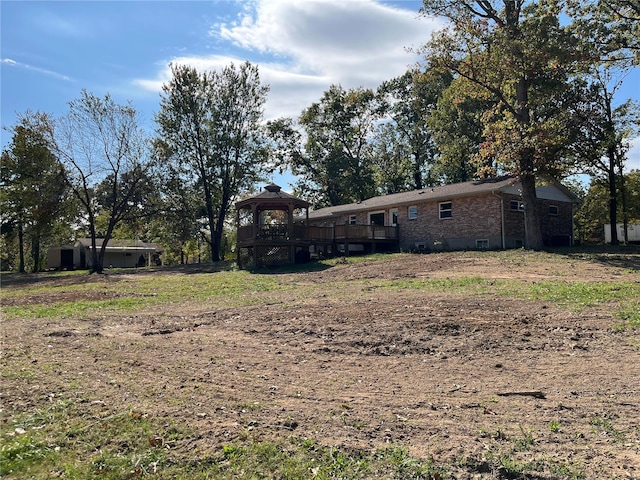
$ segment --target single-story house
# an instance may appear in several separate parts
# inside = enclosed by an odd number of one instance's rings
[[[103,267],[107,268],[111,267],[118,268],[129,268],[154,265],[159,264],[159,255],[161,251],[157,245],[136,240],[117,240],[111,239],[107,244],[104,255]],[[51,269],[79,269],[92,268],[91,238],[80,238],[72,245],[53,247],[48,250],[48,257],[47,266]],[[95,248],[100,249],[105,239],[97,238]]]
[[[392,235],[400,251],[418,251],[472,249],[502,249],[526,247],[525,238],[524,206],[521,195],[521,184],[515,176],[492,178],[373,197],[361,202],[323,208],[309,212],[307,221],[309,226],[321,227],[354,226],[358,225],[396,227]],[[542,183],[536,188],[538,211],[544,243],[548,246],[569,246],[573,244],[573,216],[579,200],[572,192],[558,182],[550,180]],[[350,237],[349,250],[359,244],[359,249],[369,251],[372,244]]]

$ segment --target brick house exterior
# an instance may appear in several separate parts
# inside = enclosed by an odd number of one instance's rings
[[[519,193],[520,185],[515,177],[500,177],[492,179],[481,180],[374,197],[358,203],[324,208],[310,212],[308,220],[310,226],[359,225],[373,225],[398,226],[398,246],[401,251],[425,250],[490,249],[520,248],[525,246],[525,228],[524,217],[526,210]],[[573,215],[579,200],[567,189],[556,181],[548,181],[537,188],[538,201],[537,205],[544,242],[548,246],[570,246],[573,242]]]

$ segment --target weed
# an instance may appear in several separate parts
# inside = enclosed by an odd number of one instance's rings
[[[555,433],[559,432],[561,428],[559,422],[555,420],[554,420],[550,422],[549,427],[550,430]]]
[[[623,433],[615,429],[610,419],[603,417],[594,417],[589,421],[593,428],[593,432],[613,437],[615,441],[622,441],[624,437]]]
[[[520,424],[520,429],[522,437],[515,439],[515,450],[522,452],[530,450],[535,444],[535,440],[533,437],[533,431],[525,431],[524,427]]]
[[[564,479],[582,480],[586,478],[585,474],[574,467],[568,465],[562,464],[552,463],[550,466],[550,470],[552,474]]]
[[[523,462],[518,461],[509,455],[504,455],[499,458],[500,469],[504,471],[508,475],[522,474],[527,468],[527,464]]]

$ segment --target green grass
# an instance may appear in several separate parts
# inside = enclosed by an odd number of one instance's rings
[[[640,328],[640,302],[636,299],[640,298],[640,283],[622,282],[590,282],[557,280],[551,281],[546,280],[533,282],[521,280],[496,280],[477,277],[461,277],[457,278],[417,279],[413,278],[376,281],[369,282],[379,288],[385,288],[398,290],[409,289],[470,295],[486,295],[497,294],[508,297],[533,301],[545,301],[560,307],[575,311],[581,311],[589,307],[609,303],[615,304],[615,313],[631,328]]]
[[[551,282],[546,280],[535,282],[511,281],[499,281],[499,289],[501,294],[508,296],[530,300],[542,300],[577,311],[596,305],[614,301],[624,301],[636,298],[640,295],[640,284],[621,282],[583,282],[579,281],[573,282],[556,280]]]
[[[410,456],[405,448],[394,446],[373,451],[348,450],[322,446],[311,440],[292,438],[275,441],[261,441],[251,438],[220,444],[211,439],[206,450],[192,449],[190,445],[200,436],[184,425],[171,425],[166,419],[152,418],[132,408],[104,416],[96,416],[69,402],[58,402],[49,408],[3,422],[0,428],[0,475],[4,478],[26,478],[43,479],[58,476],[69,479],[103,478],[108,479],[134,478],[148,476],[161,479],[180,478],[203,479],[271,478],[294,479],[306,478],[329,479],[388,478],[447,479],[446,470],[438,467],[429,459],[418,459]]]
[[[491,279],[474,276],[447,278],[354,279],[350,278],[316,285],[295,285],[296,273],[342,267],[343,259],[331,259],[304,266],[296,266],[286,269],[276,269],[279,274],[230,270],[213,272],[144,274],[122,276],[111,275],[103,281],[53,286],[34,285],[21,288],[1,289],[1,299],[27,297],[31,300],[25,305],[4,307],[2,312],[9,317],[36,318],[67,318],[76,316],[107,315],[114,313],[128,313],[158,305],[192,303],[231,306],[247,305],[267,301],[269,293],[275,291],[296,290],[298,298],[307,298],[328,293],[341,298],[349,294],[346,288],[361,285],[364,289],[403,290],[416,290],[465,295],[498,295],[532,301],[544,301],[572,311],[580,311],[597,305],[611,304],[613,313],[622,321],[616,328],[640,328],[640,282],[569,281],[564,279],[535,281],[514,279]],[[557,255],[545,252],[482,252],[488,256],[498,256],[505,264],[521,265],[534,262],[550,264],[559,259]],[[396,255],[380,255],[346,258],[347,263],[392,261]],[[446,255],[468,257],[478,256],[478,252],[457,252]],[[74,292],[76,301],[50,301],[61,295],[74,297]],[[51,277],[67,278],[60,272]]]
[[[244,271],[204,273],[184,275],[139,275],[111,282],[78,284],[67,286],[34,286],[2,292],[2,299],[29,297],[32,301],[25,305],[3,307],[3,313],[10,317],[35,318],[68,318],[77,316],[98,315],[120,312],[130,312],[156,305],[198,302],[206,302],[226,306],[252,304],[262,301],[262,294],[275,290],[288,290],[294,287],[281,283],[277,277],[264,274],[254,274]],[[70,301],[50,301],[61,295],[74,295],[81,298]],[[39,295],[44,300],[37,302]]]

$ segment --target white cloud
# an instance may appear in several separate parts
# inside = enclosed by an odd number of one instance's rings
[[[29,70],[57,78],[63,80],[68,81],[73,80],[67,76],[54,71],[50,70],[24,63],[15,61],[15,60],[8,58],[3,58],[0,63],[7,65],[11,67],[17,67]]]
[[[255,10],[243,12],[236,23],[217,25],[215,35],[249,51],[271,54],[287,61],[287,66],[294,72],[329,76],[346,87],[364,86],[375,87],[381,81],[403,73],[417,58],[408,52],[406,48],[417,46],[425,42],[434,28],[440,28],[440,23],[419,16],[417,12],[390,7],[370,0],[349,1],[339,0],[264,0],[257,3]]]
[[[407,49],[426,43],[432,30],[442,27],[439,22],[419,16],[418,12],[394,8],[369,0],[348,1],[340,0],[260,0],[244,4],[244,8],[235,21],[213,25],[210,31],[211,36],[235,47],[236,57],[222,55],[202,56],[187,56],[171,59],[174,63],[192,65],[199,69],[218,69],[232,61],[237,64],[244,61],[243,55],[258,66],[262,81],[272,86],[265,112],[268,118],[283,116],[297,117],[302,110],[321,97],[331,84],[339,84],[346,88],[362,87],[375,88],[383,81],[401,75],[418,57]],[[134,82],[142,88],[160,91],[161,84],[170,78],[170,70],[164,65],[155,80],[139,79]]]

